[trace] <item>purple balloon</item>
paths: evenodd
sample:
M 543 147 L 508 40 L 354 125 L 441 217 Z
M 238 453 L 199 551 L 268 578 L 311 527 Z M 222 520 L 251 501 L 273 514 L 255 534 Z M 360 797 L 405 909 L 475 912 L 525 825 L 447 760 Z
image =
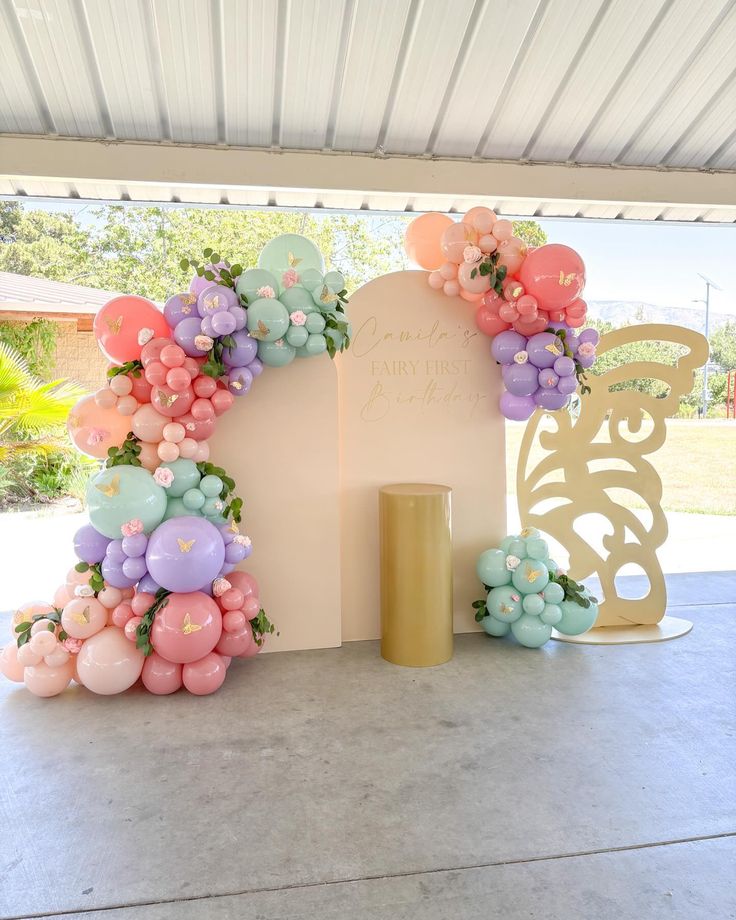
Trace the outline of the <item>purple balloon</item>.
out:
M 111 540 L 106 551 L 106 557 L 112 564 L 120 566 L 125 560 L 127 556 L 123 549 L 122 543 L 122 539 Z
M 239 297 L 233 289 L 227 286 L 209 283 L 211 284 L 199 293 L 197 301 L 197 308 L 200 316 L 204 317 L 208 315 L 213 315 L 222 310 L 227 311 L 229 307 L 239 305 Z
M 528 363 L 521 364 L 511 363 L 513 364 L 503 366 L 502 371 L 503 382 L 509 392 L 516 396 L 530 396 L 538 389 L 537 369 Z
M 213 326 L 212 317 L 208 315 L 202 318 L 200 327 L 202 333 L 211 337 L 215 337 L 215 332 Z
M 553 366 L 556 359 L 563 355 L 563 348 L 557 336 L 552 333 L 542 332 L 531 337 L 528 341 L 526 348 L 530 362 L 538 368 L 548 368 Z
M 213 285 L 213 281 L 201 276 L 195 274 L 190 283 L 189 290 L 197 296 L 209 287 Z M 214 265 L 210 263 L 205 266 L 205 269 L 214 272 L 216 280 L 219 280 L 219 274 L 218 269 L 226 267 L 225 262 L 221 261 Z
M 163 587 L 171 591 L 186 593 L 199 590 L 216 577 L 225 559 L 225 546 L 221 535 L 215 526 L 202 517 L 180 516 L 166 521 L 159 525 L 150 536 L 145 558 L 150 575 Z
M 225 563 L 221 569 L 219 574 L 221 577 L 225 577 L 231 572 L 235 570 L 236 566 L 232 564 Z
M 252 362 L 256 358 L 257 352 L 257 340 L 249 336 L 247 332 L 243 330 L 239 330 L 233 333 L 232 337 L 235 343 L 234 347 L 227 347 L 223 349 L 222 358 L 224 364 L 229 367 L 244 367 Z
M 569 396 L 561 393 L 556 389 L 539 389 L 533 398 L 538 406 L 548 411 L 554 411 L 560 409 L 569 402 Z
M 560 377 L 550 368 L 546 369 L 540 369 L 538 372 L 538 382 L 539 386 L 546 389 L 550 389 L 556 387 Z
M 75 553 L 80 560 L 91 565 L 99 563 L 104 559 L 107 547 L 110 542 L 110 539 L 101 534 L 90 524 L 87 524 L 78 529 L 74 536 L 74 549 Z
M 253 376 L 248 367 L 241 367 L 239 368 L 233 368 L 228 375 L 228 388 L 233 395 L 238 396 L 243 396 L 250 390 L 253 380 Z
M 124 537 L 122 541 L 122 549 L 126 556 L 134 558 L 143 556 L 147 547 L 148 537 L 143 533 L 140 533 Z
M 119 588 L 126 588 L 131 587 L 136 583 L 137 579 L 126 576 L 121 565 L 112 562 L 107 557 L 102 561 L 101 568 L 101 572 L 105 582 L 114 587 Z
M 264 366 L 260 360 L 257 357 L 247 364 L 248 369 L 251 373 L 254 378 L 258 376 L 263 372 Z
M 232 543 L 236 535 L 230 523 L 222 524 L 217 527 L 223 539 L 223 541 L 226 547 L 231 543 Z
M 557 387 L 560 393 L 567 395 L 571 394 L 576 391 L 578 384 L 575 374 L 560 377 Z
M 140 593 L 146 593 L 155 594 L 161 587 L 152 577 L 150 574 L 145 574 L 140 580 L 137 586 L 137 591 Z
M 228 336 L 236 330 L 236 319 L 229 311 L 221 311 L 212 315 L 212 327 L 216 336 Z
M 508 392 L 504 392 L 501 396 L 499 405 L 502 413 L 507 419 L 518 421 L 524 421 L 531 417 L 536 408 L 535 400 L 530 396 L 517 396 Z
M 122 565 L 122 570 L 126 577 L 132 578 L 137 582 L 145 575 L 147 571 L 145 558 L 141 556 L 127 558 Z
M 247 311 L 241 306 L 231 306 L 229 311 L 236 321 L 235 329 L 238 331 L 244 329 L 247 323 Z
M 578 353 L 576 356 L 576 359 L 582 367 L 582 368 L 587 369 L 591 367 L 595 362 L 596 358 L 596 354 L 590 355 L 582 355 Z
M 566 345 L 570 351 L 574 354 L 575 353 L 579 343 L 579 339 L 577 335 L 573 333 L 568 333 L 565 340 Z
M 197 314 L 196 305 L 191 299 L 192 295 L 189 293 L 180 293 L 174 295 L 167 300 L 164 306 L 164 315 L 169 326 L 173 328 L 179 323 L 187 318 Z
M 196 337 L 202 334 L 201 325 L 201 319 L 197 316 L 192 316 L 180 322 L 173 331 L 173 336 L 175 341 L 185 352 L 189 357 L 198 357 L 206 354 L 206 351 L 200 349 L 195 346 L 194 341 Z
M 598 331 L 592 328 L 586 328 L 579 333 L 578 338 L 581 343 L 587 342 L 594 345 L 597 345 L 600 339 Z
M 511 364 L 516 353 L 526 349 L 527 341 L 526 337 L 512 330 L 506 330 L 496 335 L 491 344 L 491 353 L 494 359 L 501 364 Z
M 245 558 L 246 552 L 245 554 L 246 547 L 239 543 L 232 542 L 225 547 L 225 562 L 229 564 L 237 564 Z
M 555 360 L 553 367 L 556 374 L 560 377 L 564 377 L 574 373 L 575 371 L 575 364 L 572 358 L 565 356 L 561 356 Z

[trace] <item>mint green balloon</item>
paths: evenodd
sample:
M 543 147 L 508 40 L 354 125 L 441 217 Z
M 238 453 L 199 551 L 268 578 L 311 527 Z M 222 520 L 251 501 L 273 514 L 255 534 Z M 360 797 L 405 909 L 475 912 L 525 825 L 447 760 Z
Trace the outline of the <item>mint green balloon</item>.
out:
M 201 510 L 203 515 L 208 518 L 219 514 L 223 511 L 224 504 L 218 497 L 207 497 Z
M 191 509 L 184 503 L 183 498 L 177 497 L 170 497 L 168 501 L 164 521 L 181 516 L 201 516 L 199 511 Z
M 264 365 L 275 367 L 282 367 L 288 365 L 294 360 L 296 353 L 295 348 L 282 339 L 279 343 L 262 341 L 258 345 L 258 357 Z
M 543 592 L 544 599 L 547 603 L 554 604 L 559 604 L 564 598 L 564 590 L 561 585 L 555 582 L 550 582 L 545 588 Z
M 246 296 L 249 305 L 258 298 L 258 289 L 265 287 L 271 287 L 276 295 L 278 293 L 279 287 L 278 282 L 275 276 L 269 272 L 260 268 L 255 269 L 249 269 L 242 273 L 239 277 L 235 287 L 236 293 Z
M 522 599 L 522 606 L 525 613 L 536 616 L 542 614 L 545 608 L 545 600 L 537 593 L 524 595 Z
M 544 590 L 549 581 L 549 574 L 545 565 L 538 561 L 526 558 L 522 560 L 512 574 L 512 583 L 519 592 L 523 594 L 527 594 L 538 593 Z
M 185 493 L 182 497 L 183 504 L 188 509 L 192 511 L 199 511 L 205 503 L 205 495 L 197 488 L 192 488 Z
M 180 498 L 189 490 L 197 487 L 200 483 L 201 475 L 195 463 L 191 459 L 180 458 L 171 462 L 160 464 L 164 467 L 172 471 L 174 475 L 174 480 L 171 485 L 167 488 L 167 499 Z
M 345 338 L 344 334 L 332 328 L 325 330 L 324 335 L 333 342 L 335 348 L 338 352 L 342 349 Z
M 286 336 L 286 341 L 295 348 L 304 346 L 309 338 L 309 334 L 305 326 L 299 326 L 291 325 L 287 331 Z
M 526 556 L 532 559 L 540 561 L 545 561 L 548 556 L 548 546 L 546 541 L 538 537 L 531 537 L 526 539 Z
M 223 488 L 223 481 L 219 476 L 213 475 L 205 475 L 199 484 L 199 489 L 206 498 L 218 498 Z
M 295 347 L 295 353 L 296 357 L 301 358 L 308 358 L 313 356 L 306 350 L 306 346 Z
M 259 342 L 274 342 L 283 338 L 290 324 L 289 313 L 280 301 L 274 298 L 261 298 L 251 302 L 247 309 L 247 315 L 248 329 Z
M 486 608 L 491 616 L 503 622 L 510 623 L 522 616 L 522 608 L 520 595 L 510 586 L 499 586 L 491 589 L 487 597 L 486 604 Z
M 503 622 L 491 616 L 486 616 L 481 622 L 482 627 L 487 634 L 496 637 L 502 637 L 508 634 L 510 630 L 510 624 L 507 622 Z
M 344 290 L 345 288 L 345 279 L 341 272 L 334 270 L 326 273 L 324 277 L 324 282 L 331 291 L 336 294 Z
M 506 553 L 499 549 L 490 549 L 482 552 L 476 564 L 476 572 L 481 582 L 485 585 L 492 588 L 509 584 L 511 581 L 511 573 L 506 567 Z
M 308 314 L 318 310 L 310 293 L 302 287 L 294 286 L 283 291 L 279 298 L 280 302 L 285 306 L 290 313 L 299 310 Z
M 542 622 L 540 617 L 534 616 L 524 613 L 520 618 L 511 624 L 511 630 L 514 636 L 521 645 L 530 648 L 538 648 L 545 644 L 551 637 L 552 627 Z
M 309 269 L 317 270 L 321 276 L 324 272 L 324 262 L 320 251 L 312 241 L 298 234 L 288 233 L 275 238 L 265 245 L 258 258 L 258 268 L 265 269 L 273 274 L 280 283 L 282 274 L 289 269 L 293 269 L 300 275 Z
M 308 268 L 299 272 L 299 284 L 305 289 L 312 301 L 311 292 L 316 286 L 324 284 L 323 274 L 315 269 Z
M 553 626 L 556 626 L 562 618 L 562 610 L 557 604 L 545 604 L 545 605 L 540 617 L 541 621 L 546 624 Z
M 570 600 L 565 600 L 559 604 L 562 614 L 562 619 L 555 625 L 558 631 L 566 635 L 578 635 L 585 632 L 593 626 L 598 616 L 598 604 L 591 601 L 590 607 L 584 608 Z M 586 588 L 583 593 L 586 598 L 590 599 L 590 594 Z
M 315 312 L 308 315 L 305 326 L 307 332 L 316 334 L 321 333 L 324 331 L 326 324 L 324 317 L 319 312 Z
M 206 519 L 215 526 L 218 527 L 225 525 L 228 523 L 227 519 L 218 513 L 218 514 L 206 516 Z
M 151 473 L 142 467 L 123 465 L 101 470 L 89 481 L 86 493 L 90 522 L 100 533 L 112 539 L 121 539 L 121 525 L 133 519 L 141 519 L 146 533 L 150 533 L 162 520 L 166 511 L 167 497 L 166 490 L 156 484 Z
M 318 355 L 326 351 L 327 347 L 325 336 L 321 334 L 310 334 L 304 347 L 309 355 Z

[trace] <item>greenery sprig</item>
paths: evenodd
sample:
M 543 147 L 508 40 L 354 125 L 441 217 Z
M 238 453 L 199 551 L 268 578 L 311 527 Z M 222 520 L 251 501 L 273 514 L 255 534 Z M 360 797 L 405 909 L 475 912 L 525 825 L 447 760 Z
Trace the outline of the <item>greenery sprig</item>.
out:
M 29 621 L 23 621 L 15 627 L 16 638 L 18 649 L 26 644 L 31 639 L 31 629 L 34 624 L 41 620 L 48 620 L 48 631 L 55 632 L 56 627 L 60 625 L 62 611 L 58 608 L 54 608 L 52 613 L 35 614 Z M 67 634 L 62 630 L 59 635 L 59 639 L 62 641 L 67 638 Z
M 119 366 L 110 367 L 107 372 L 107 377 L 111 379 L 120 374 L 130 375 L 135 378 L 140 378 L 143 371 L 143 366 L 140 360 L 131 360 Z
M 223 352 L 225 348 L 232 348 L 236 345 L 235 341 L 231 335 L 227 335 L 213 339 L 213 346 L 207 354 L 207 359 L 201 368 L 202 372 L 208 376 L 217 379 L 225 375 L 229 372 L 230 368 L 225 365 L 223 361 Z
M 241 514 L 243 505 L 243 500 L 233 494 L 236 486 L 234 479 L 228 475 L 224 468 L 216 466 L 208 461 L 197 462 L 197 468 L 202 477 L 209 475 L 213 475 L 219 477 L 223 483 L 223 487 L 218 498 L 222 501 L 226 503 L 222 513 L 223 517 L 231 516 L 235 523 L 240 523 L 242 518 Z
M 120 447 L 111 447 L 108 451 L 108 458 L 105 463 L 106 468 L 122 465 L 142 466 L 139 456 L 141 452 L 140 441 L 133 432 L 129 432 Z
M 270 622 L 263 608 L 261 608 L 257 616 L 250 620 L 251 625 L 256 643 L 260 646 L 263 644 L 263 636 L 272 634 L 276 631 L 274 624 Z M 279 635 L 278 631 L 276 634 Z
M 566 574 L 557 575 L 552 571 L 549 572 L 550 582 L 559 584 L 565 592 L 564 601 L 570 601 L 585 609 L 589 608 L 592 603 L 597 603 L 597 598 L 588 593 L 587 597 L 584 593 L 585 589 L 584 586 L 578 583 Z
M 94 592 L 95 597 L 106 586 L 101 571 L 101 563 L 97 563 L 91 565 L 85 562 L 80 562 L 75 565 L 75 570 L 81 573 L 89 571 L 91 572 L 89 583 Z
M 590 393 L 591 389 L 587 384 L 587 377 L 584 369 L 573 353 L 566 341 L 567 333 L 565 329 L 555 329 L 549 326 L 546 331 L 557 336 L 563 348 L 564 355 L 574 360 L 576 377 L 580 386 L 581 395 L 585 395 Z
M 182 258 L 179 265 L 184 272 L 193 268 L 198 276 L 234 289 L 238 278 L 243 270 L 242 265 L 238 264 L 231 265 L 227 260 L 222 260 L 219 253 L 211 247 L 206 247 L 203 251 L 203 262 L 198 259 Z M 220 261 L 224 261 L 224 266 L 213 271 L 213 267 L 217 265 Z
M 472 605 L 475 611 L 475 620 L 480 623 L 485 617 L 490 616 L 486 606 L 486 598 L 474 601 Z
M 331 329 L 339 334 L 341 343 L 338 349 L 332 336 L 326 335 L 327 349 L 330 358 L 334 359 L 336 353 L 346 351 L 350 345 L 349 324 L 345 315 L 345 311 L 344 307 L 348 304 L 347 294 L 347 290 L 344 289 L 336 294 L 337 302 L 334 313 L 327 311 L 321 311 L 326 323 L 325 330 Z
M 471 279 L 473 279 L 479 274 L 484 277 L 490 275 L 490 285 L 499 295 L 503 293 L 503 288 L 502 283 L 506 277 L 508 268 L 504 265 L 498 265 L 500 255 L 497 251 L 493 253 L 485 256 L 471 272 Z
M 171 592 L 163 588 L 159 588 L 155 595 L 154 603 L 150 606 L 143 616 L 136 630 L 136 647 L 143 651 L 144 656 L 148 656 L 152 653 L 153 649 L 150 639 L 150 634 L 156 614 L 167 605 L 169 596 Z

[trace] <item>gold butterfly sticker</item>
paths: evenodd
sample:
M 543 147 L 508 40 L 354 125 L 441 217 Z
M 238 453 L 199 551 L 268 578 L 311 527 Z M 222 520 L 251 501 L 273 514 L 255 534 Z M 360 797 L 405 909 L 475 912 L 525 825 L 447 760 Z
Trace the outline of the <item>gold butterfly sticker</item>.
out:
M 117 319 L 111 320 L 106 318 L 106 323 L 112 335 L 116 335 L 120 333 L 123 320 L 123 316 L 121 315 L 116 318 Z
M 211 310 L 215 310 L 219 309 L 220 305 L 220 299 L 219 295 L 215 294 L 206 302 L 206 307 Z
M 526 578 L 527 582 L 531 583 L 535 582 L 540 575 L 540 572 L 528 566 L 526 572 Z
M 162 406 L 166 408 L 170 408 L 179 398 L 179 394 L 175 393 L 169 395 L 160 389 L 159 389 L 157 394 Z
M 197 298 L 193 293 L 185 293 L 180 295 L 179 299 L 184 306 L 190 306 L 196 302 Z
M 115 474 L 109 483 L 104 484 L 96 483 L 95 486 L 100 492 L 110 498 L 119 495 L 120 489 L 120 478 L 119 474 Z
M 288 264 L 290 268 L 295 268 L 301 263 L 302 259 L 295 257 L 293 253 L 289 251 L 288 256 Z
M 239 534 L 240 532 L 239 528 L 236 522 L 233 520 L 228 528 L 228 532 L 235 534 Z
M 72 616 L 72 619 L 77 623 L 81 625 L 85 625 L 90 623 L 90 607 L 86 606 L 81 613 L 77 613 Z
M 558 355 L 562 352 L 557 342 L 552 342 L 544 346 L 544 350 L 546 350 L 555 355 Z
M 182 553 L 189 553 L 196 540 L 192 539 L 188 541 L 185 541 L 180 538 L 177 538 L 179 548 Z
M 203 628 L 201 624 L 192 623 L 190 614 L 186 613 L 183 620 L 182 627 L 182 633 L 185 635 L 189 635 L 197 631 L 199 631 Z
M 572 283 L 576 276 L 576 272 L 572 272 L 566 275 L 562 270 L 560 270 L 559 277 L 559 282 L 558 282 L 560 286 L 569 287 Z
M 68 418 L 68 427 L 72 430 L 78 429 L 81 425 L 81 420 L 78 415 L 70 414 Z
M 326 304 L 334 302 L 337 298 L 335 294 L 324 284 L 320 296 L 320 302 Z
M 270 329 L 265 324 L 262 320 L 258 320 L 257 329 L 250 332 L 249 335 L 253 338 L 259 340 L 265 340 L 270 333 Z

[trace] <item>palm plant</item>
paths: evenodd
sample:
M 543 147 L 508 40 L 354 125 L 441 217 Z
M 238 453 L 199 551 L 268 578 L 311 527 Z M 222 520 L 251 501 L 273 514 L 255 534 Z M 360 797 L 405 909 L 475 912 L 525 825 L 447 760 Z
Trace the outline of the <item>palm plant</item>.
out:
M 71 408 L 85 392 L 80 386 L 64 379 L 59 379 L 46 383 L 31 374 L 25 361 L 12 347 L 0 342 L 0 493 L 14 487 L 22 491 L 29 491 L 20 477 L 14 475 L 14 468 L 17 462 L 25 457 L 31 460 L 57 453 L 71 452 L 71 447 L 62 436 L 62 426 Z

